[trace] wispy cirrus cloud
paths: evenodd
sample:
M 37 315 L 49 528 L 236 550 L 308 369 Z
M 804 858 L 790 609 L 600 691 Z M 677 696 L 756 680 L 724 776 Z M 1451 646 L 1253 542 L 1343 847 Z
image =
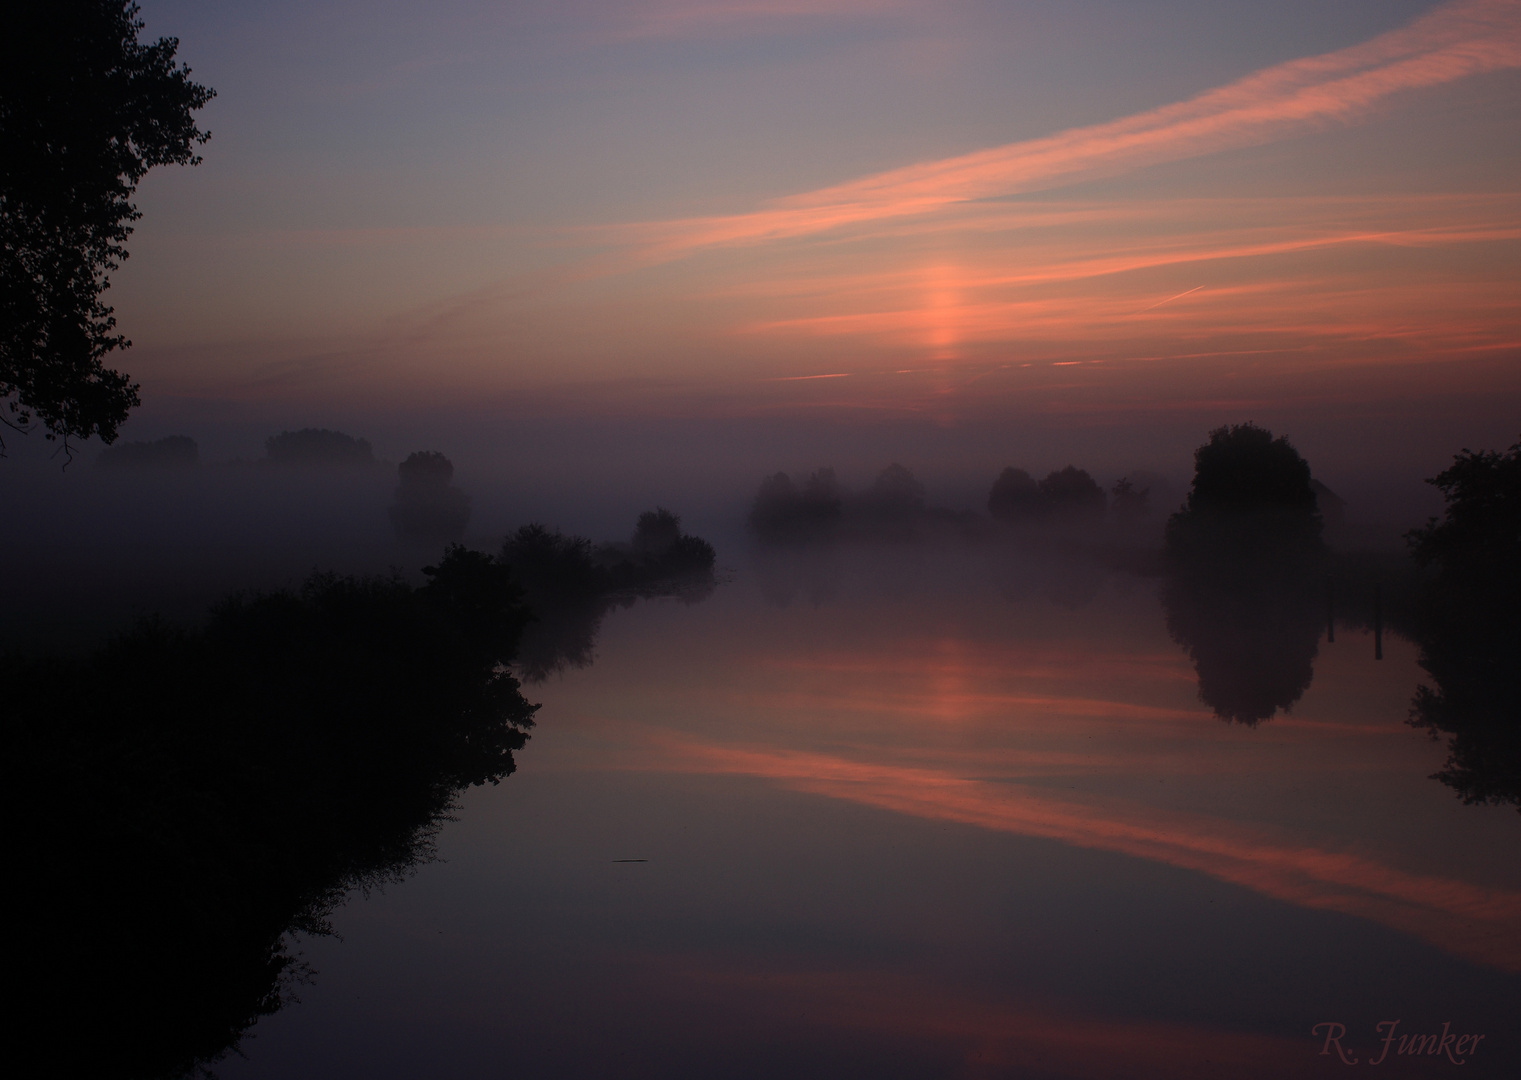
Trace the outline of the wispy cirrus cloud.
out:
M 773 27 L 780 23 L 812 22 L 822 18 L 858 17 L 900 13 L 910 7 L 902 0 L 654 0 L 648 3 L 628 5 L 623 12 L 627 35 L 638 37 L 680 37 L 713 32 L 730 32 L 758 27 Z
M 1266 142 L 1349 121 L 1399 92 L 1439 85 L 1484 72 L 1521 67 L 1521 0 L 1455 0 L 1407 25 L 1350 48 L 1276 65 L 1195 97 L 1118 120 L 897 169 L 781 199 L 753 212 L 614 227 L 608 238 L 641 245 L 652 258 L 675 258 L 709 247 L 780 240 L 934 211 L 956 203 L 1042 190 L 1143 167 Z
M 1513 344 L 1521 310 L 1507 276 L 1492 273 L 1510 264 L 1521 233 L 1521 195 L 1501 194 L 1152 200 L 1130 203 L 964 203 L 931 216 L 878 223 L 870 238 L 794 249 L 786 244 L 746 263 L 745 278 L 710 287 L 710 294 L 751 316 L 735 320 L 736 338 L 853 341 L 865 348 L 916 349 L 947 358 L 969 350 L 999 349 L 1118 357 L 1195 354 L 1206 340 L 1212 349 L 1329 348 L 1344 362 L 1362 362 L 1345 346 L 1380 341 L 1404 355 L 1430 358 Z

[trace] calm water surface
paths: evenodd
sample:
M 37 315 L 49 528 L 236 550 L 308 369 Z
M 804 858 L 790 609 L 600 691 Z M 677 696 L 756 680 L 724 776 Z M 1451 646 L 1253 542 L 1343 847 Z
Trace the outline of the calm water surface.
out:
M 1396 1033 L 1485 1035 L 1461 1067 L 1442 1054 L 1381 1058 L 1382 1075 L 1520 1075 L 1521 821 L 1514 809 L 1465 805 L 1432 778 L 1447 752 L 1404 723 L 1420 672 L 1412 645 L 1390 636 L 1377 662 L 1371 636 L 1345 627 L 1319 644 L 1312 685 L 1292 709 L 1254 727 L 1220 721 L 1200 699 L 1192 660 L 1169 636 L 1154 579 L 989 566 L 985 556 L 904 549 L 755 559 L 703 604 L 644 603 L 607 619 L 593 664 L 527 689 L 544 708 L 516 773 L 499 786 L 473 789 L 439 839 L 440 858 L 404 883 L 350 902 L 334 919 L 339 936 L 301 942 L 315 980 L 216 1070 L 225 1077 L 605 1076 L 1120 1077 L 1341 1075 L 1380 1056 L 1379 1021 L 1400 1021 Z M 1345 1025 L 1341 1056 L 1325 1043 L 1326 1023 Z

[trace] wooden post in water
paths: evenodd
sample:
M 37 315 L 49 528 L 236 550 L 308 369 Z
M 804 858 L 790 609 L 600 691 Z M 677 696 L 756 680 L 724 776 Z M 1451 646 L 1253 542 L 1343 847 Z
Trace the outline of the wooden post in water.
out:
M 1328 576 L 1326 580 L 1327 626 L 1327 644 L 1334 643 L 1335 639 L 1334 622 L 1334 586 L 1332 578 Z
M 1381 661 L 1383 657 L 1382 638 L 1382 608 L 1381 583 L 1375 583 L 1373 622 L 1374 628 L 1375 660 Z

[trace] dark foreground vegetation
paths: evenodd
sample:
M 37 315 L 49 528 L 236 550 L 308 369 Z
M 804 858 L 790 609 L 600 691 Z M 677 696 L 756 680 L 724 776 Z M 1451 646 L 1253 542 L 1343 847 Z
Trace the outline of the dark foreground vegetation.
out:
M 525 525 L 505 539 L 499 557 L 522 584 L 535 617 L 525 633 L 517 668 L 531 683 L 568 669 L 584 667 L 592 662 L 595 641 L 603 619 L 611 611 L 648 597 L 671 596 L 687 604 L 707 598 L 715 588 L 713 547 L 703 539 L 682 533 L 678 516 L 661 507 L 640 515 L 630 542 L 595 545 L 587 538 L 568 536 L 539 524 Z
M 711 545 L 681 532 L 677 515 L 657 509 L 641 516 L 631 542 L 598 546 L 536 526 L 521 528 L 496 556 L 452 545 L 419 587 L 397 577 L 312 576 L 299 590 L 234 595 L 193 630 L 150 619 L 95 652 L 68 658 L 2 657 L 7 786 L 21 813 L 15 853 L 24 882 L 17 915 L 26 932 L 12 951 L 13 968 L 28 977 L 16 1029 L 26 1033 L 26 1056 L 62 1076 L 177 1077 L 203 1071 L 238 1044 L 253 1023 L 289 1003 L 304 977 L 296 935 L 329 934 L 328 916 L 351 894 L 401 880 L 431 856 L 433 839 L 467 787 L 498 782 L 513 772 L 539 708 L 523 698 L 515 670 L 533 677 L 588 662 L 604 612 L 645 595 L 699 599 L 713 588 Z
M 326 916 L 351 892 L 396 880 L 429 854 L 431 839 L 462 790 L 510 775 L 536 713 L 507 669 L 529 614 L 507 568 L 488 556 L 455 547 L 417 588 L 397 579 L 313 577 L 298 591 L 231 597 L 196 631 L 150 621 L 86 658 L 3 660 L 8 787 L 23 814 L 16 845 L 21 924 L 27 927 L 11 957 L 29 985 L 17 1006 L 28 1057 L 60 1076 L 158 1077 L 183 1075 L 220 1057 L 259 1018 L 286 1004 L 301 975 L 289 934 L 327 932 Z
M 1433 572 L 1419 596 L 1414 637 L 1420 649 L 1420 664 L 1432 678 L 1435 686 L 1418 688 L 1409 722 L 1436 737 L 1448 736 L 1449 759 L 1436 777 L 1470 803 L 1513 803 L 1521 810 L 1521 441 L 1504 453 L 1462 451 L 1452 466 L 1431 480 L 1447 499 L 1445 515 L 1408 535 L 1416 562 Z
M 1328 556 L 1322 539 L 1323 524 L 1309 466 L 1286 439 L 1249 424 L 1217 429 L 1195 454 L 1196 472 L 1185 506 L 1168 520 L 1165 536 L 1165 579 L 1163 598 L 1170 633 L 1195 661 L 1201 698 L 1223 718 L 1252 725 L 1291 707 L 1310 686 L 1321 634 L 1326 625 L 1325 583 Z
M 196 127 L 194 115 L 215 93 L 191 80 L 189 67 L 176 63 L 177 39 L 138 40 L 145 23 L 129 0 L 57 0 L 9 7 L 0 46 L 0 338 L 0 426 L 25 433 L 40 428 L 47 440 L 100 438 L 108 444 L 140 397 L 128 375 L 104 365 L 111 353 L 129 346 L 103 296 L 111 275 L 127 256 L 126 243 L 140 214 L 132 201 L 139 183 L 154 166 L 199 163 L 195 148 L 210 137 Z

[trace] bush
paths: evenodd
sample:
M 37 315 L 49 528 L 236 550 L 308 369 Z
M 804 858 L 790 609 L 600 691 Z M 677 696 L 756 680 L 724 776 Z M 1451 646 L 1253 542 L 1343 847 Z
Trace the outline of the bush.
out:
M 140 441 L 119 443 L 102 451 L 95 461 L 100 467 L 145 469 L 186 467 L 199 465 L 199 451 L 197 443 L 188 436 L 170 436 L 150 442 Z
M 1454 789 L 1467 803 L 1521 803 L 1521 646 L 1521 470 L 1520 441 L 1505 453 L 1463 451 L 1449 468 L 1430 481 L 1442 491 L 1447 503 L 1444 516 L 1407 535 L 1417 562 L 1436 571 L 1419 603 L 1417 631 L 1421 665 L 1435 681 L 1435 688 L 1420 687 L 1412 704 L 1410 723 L 1432 733 L 1450 735 L 1449 758 L 1436 778 Z
M 285 431 L 266 440 L 266 461 L 276 464 L 318 466 L 373 464 L 375 460 L 370 442 L 334 430 L 306 428 L 295 432 Z
M 454 548 L 417 589 L 396 578 L 311 577 L 299 591 L 235 596 L 220 604 L 200 631 L 147 622 L 93 655 L 71 660 L 0 659 L 5 690 L 6 787 L 22 814 L 12 856 L 26 883 L 11 897 L 28 929 L 10 959 L 33 980 L 24 1017 L 58 1076 L 183 1076 L 225 1054 L 252 1024 L 290 1001 L 302 968 L 287 943 L 290 932 L 329 933 L 328 916 L 349 892 L 400 878 L 430 856 L 432 838 L 464 789 L 511 775 L 536 713 L 502 665 L 512 660 L 526 615 L 507 570 L 487 556 Z

